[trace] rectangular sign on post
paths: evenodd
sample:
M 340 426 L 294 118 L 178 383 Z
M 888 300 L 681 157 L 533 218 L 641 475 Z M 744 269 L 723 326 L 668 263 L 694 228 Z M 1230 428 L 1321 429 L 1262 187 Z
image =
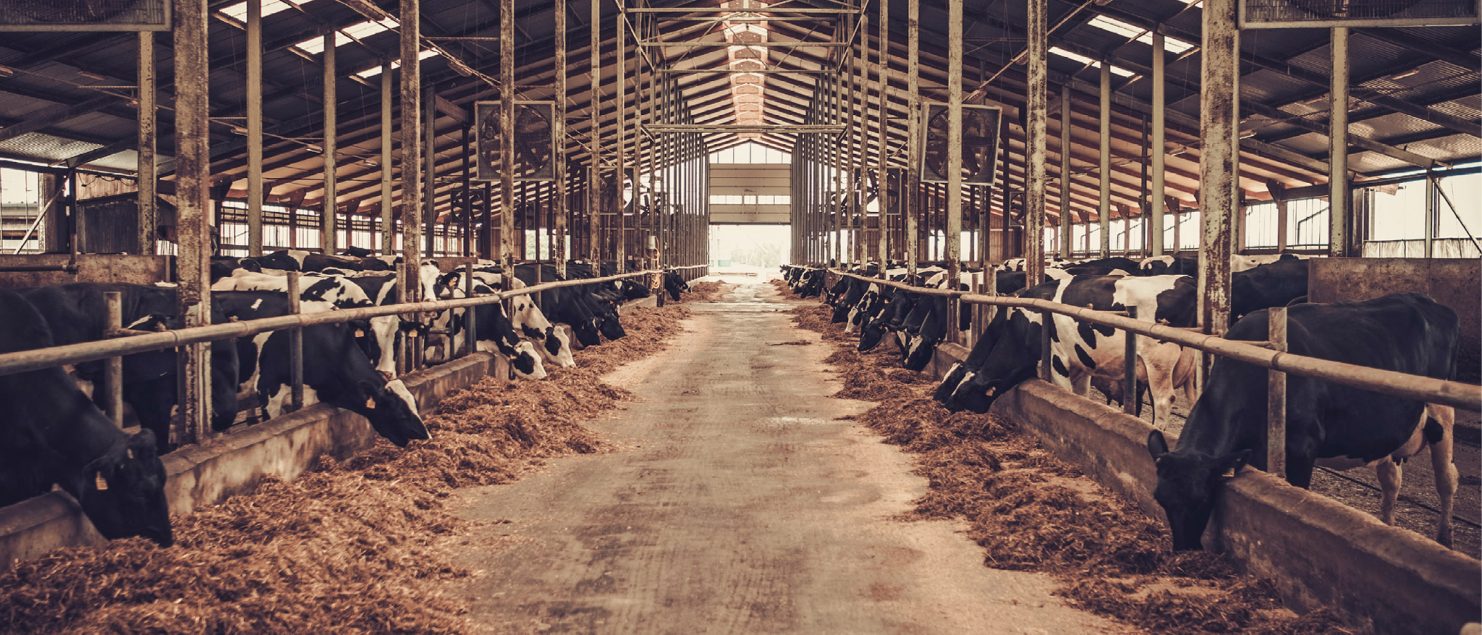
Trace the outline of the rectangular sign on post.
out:
M 1320 28 L 1336 26 L 1371 27 L 1465 26 L 1479 24 L 1478 6 L 1473 0 L 1239 0 L 1239 28 L 1248 29 L 1302 28 Z
M 963 154 L 964 185 L 982 185 L 991 186 L 995 183 L 1001 115 L 1001 108 L 994 106 L 972 105 L 963 104 L 963 142 L 961 150 Z M 947 105 L 943 103 L 927 103 L 926 134 L 922 135 L 921 168 L 921 182 L 947 183 Z
M 515 107 L 514 141 L 515 145 L 515 179 L 529 181 L 553 181 L 555 177 L 554 152 L 555 144 L 553 124 L 555 116 L 554 102 L 517 100 Z M 500 179 L 500 154 L 501 122 L 499 101 L 481 101 L 475 103 L 477 167 L 476 181 L 496 181 Z
M 171 19 L 170 7 L 172 0 L 2 0 L 0 4 L 0 31 L 164 31 L 170 29 Z

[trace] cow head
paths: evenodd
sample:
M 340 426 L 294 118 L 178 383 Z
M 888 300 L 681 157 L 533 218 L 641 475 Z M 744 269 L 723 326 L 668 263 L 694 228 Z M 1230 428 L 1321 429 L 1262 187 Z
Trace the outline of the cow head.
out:
M 161 546 L 173 545 L 173 535 L 164 488 L 166 477 L 163 465 L 157 454 L 155 436 L 150 430 L 144 430 L 136 434 L 122 438 L 100 456 L 88 463 L 69 481 L 67 489 L 77 500 L 85 514 L 103 536 L 110 539 L 139 536 L 149 539 Z
M 620 322 L 619 317 L 615 309 L 609 307 L 597 316 L 597 326 L 603 337 L 609 340 L 617 340 L 627 335 Z
M 371 396 L 364 415 L 378 434 L 400 447 L 404 447 L 412 440 L 426 440 L 431 438 L 419 414 L 415 398 L 408 390 L 400 379 L 395 379 L 381 386 L 367 386 L 363 387 Z
M 576 366 L 571 350 L 570 339 L 566 330 L 553 326 L 548 329 L 543 343 L 546 356 L 553 362 L 564 368 L 570 368 Z
M 975 368 L 962 367 L 960 380 L 947 394 L 942 403 L 951 411 L 968 410 L 974 412 L 986 412 L 998 397 L 1034 375 L 1038 365 L 1041 332 L 1038 315 L 1020 310 L 1008 310 L 999 335 L 988 336 L 987 343 L 991 348 L 981 364 Z
M 888 322 L 883 316 L 873 319 L 867 320 L 861 328 L 861 334 L 858 346 L 858 351 L 863 352 L 871 350 L 880 343 L 887 329 Z
M 1164 509 L 1170 526 L 1174 550 L 1179 551 L 1202 549 L 1202 536 L 1214 509 L 1216 492 L 1225 479 L 1226 472 L 1238 472 L 1250 455 L 1249 448 L 1220 456 L 1215 456 L 1190 450 L 1170 452 L 1165 438 L 1161 431 L 1155 430 L 1149 434 L 1147 445 L 1157 470 L 1157 484 L 1153 496 Z
M 515 346 L 515 354 L 509 358 L 509 362 L 519 376 L 523 378 L 539 380 L 547 378 L 548 374 L 544 367 L 542 358 L 532 342 L 521 340 Z

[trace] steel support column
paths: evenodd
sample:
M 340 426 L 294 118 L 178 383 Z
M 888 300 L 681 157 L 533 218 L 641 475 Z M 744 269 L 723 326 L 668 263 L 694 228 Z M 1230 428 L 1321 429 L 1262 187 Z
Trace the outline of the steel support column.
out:
M 261 10 L 262 0 L 246 0 L 246 132 L 247 154 L 247 229 L 248 255 L 254 257 L 263 255 L 263 234 L 262 217 L 264 197 L 263 170 L 263 146 L 262 39 Z
M 400 301 L 421 301 L 421 286 L 417 284 L 421 255 L 421 225 L 418 221 L 418 214 L 422 206 L 422 175 L 418 165 L 421 154 L 421 120 L 419 111 L 421 106 L 420 41 L 420 0 L 400 0 L 400 95 L 401 145 L 400 172 L 402 183 L 402 209 L 401 216 L 403 268 L 397 288 Z
M 908 52 L 907 56 L 908 90 L 908 146 L 906 154 L 908 158 L 902 189 L 905 205 L 906 260 L 909 273 L 916 274 L 919 251 L 919 238 L 918 217 L 920 205 L 918 184 L 916 178 L 919 167 L 920 123 L 919 98 L 920 0 L 908 0 Z
M 323 138 L 322 142 L 323 174 L 323 195 L 321 217 L 321 237 L 320 244 L 324 254 L 334 254 L 338 246 L 336 221 L 337 211 L 336 146 L 337 140 L 336 39 L 337 31 L 328 31 L 323 37 L 322 67 L 323 75 Z
M 1060 94 L 1060 202 L 1060 216 L 1058 229 L 1060 233 L 1060 258 L 1067 259 L 1071 258 L 1074 214 L 1072 210 L 1071 153 L 1072 104 L 1069 84 L 1062 84 Z
M 154 32 L 145 31 L 137 34 L 138 48 L 137 68 L 138 106 L 137 153 L 138 248 L 141 255 L 154 255 L 156 251 L 158 217 L 157 210 L 157 118 L 156 74 L 154 47 Z
M 948 0 L 948 75 L 947 94 L 948 98 L 946 212 L 943 255 L 947 263 L 947 289 L 958 291 L 961 264 L 962 192 L 962 103 L 963 9 L 964 0 Z M 946 341 L 955 343 L 958 333 L 955 319 L 949 317 Z M 957 300 L 948 299 L 948 316 L 957 316 Z
M 1329 194 L 1330 210 L 1329 255 L 1336 257 L 1350 256 L 1351 198 L 1347 173 L 1348 141 L 1348 105 L 1350 68 L 1348 27 L 1331 27 L 1331 80 L 1329 127 Z
M 1027 80 L 1026 173 L 1024 254 L 1026 261 L 1026 282 L 1031 288 L 1041 279 L 1045 267 L 1044 236 L 1045 214 L 1048 98 L 1048 50 L 1046 26 L 1046 2 L 1042 0 L 1027 0 Z
M 380 86 L 380 168 L 381 240 L 380 253 L 386 255 L 394 253 L 395 249 L 392 191 L 393 167 L 393 95 L 391 62 L 387 60 L 382 63 Z
M 499 6 L 500 48 L 500 98 L 501 117 L 500 121 L 501 213 L 500 259 L 506 272 L 512 272 L 514 263 L 515 218 L 516 208 L 514 188 L 515 155 L 514 148 L 515 101 L 516 95 L 514 72 L 515 39 L 514 16 L 514 0 L 500 0 Z M 504 286 L 508 289 L 510 276 L 504 276 Z
M 1165 121 L 1166 75 L 1165 67 L 1166 59 L 1165 36 L 1154 28 L 1152 35 L 1152 87 L 1150 155 L 1151 163 L 1150 207 L 1151 211 L 1149 237 L 1149 254 L 1156 257 L 1164 255 L 1165 195 L 1166 126 Z M 1173 245 L 1173 251 L 1177 252 L 1179 246 Z
M 173 51 L 175 91 L 175 163 L 178 252 L 177 261 L 178 301 L 185 328 L 210 324 L 209 258 L 210 254 L 210 200 L 211 176 L 209 138 L 208 8 L 206 0 L 177 0 L 174 5 Z M 210 402 L 209 345 L 192 344 L 181 347 L 181 385 L 175 443 L 187 443 L 202 439 L 208 427 Z
M 1199 283 L 1199 321 L 1205 333 L 1222 334 L 1228 329 L 1230 305 L 1230 263 L 1233 252 L 1232 220 L 1237 209 L 1235 162 L 1238 116 L 1238 103 L 1235 91 L 1238 68 L 1237 32 L 1235 16 L 1236 0 L 1206 0 L 1203 13 L 1200 125 L 1201 152 L 1199 201 L 1201 205 L 1202 238 Z
M 626 150 L 627 114 L 627 31 L 625 24 L 625 16 L 620 12 L 617 16 L 616 34 L 617 40 L 616 67 L 616 105 L 617 119 L 616 134 L 617 138 L 616 163 L 616 192 L 615 196 L 616 216 L 615 258 L 618 272 L 626 271 L 626 223 L 625 216 L 626 206 L 623 199 L 627 177 Z M 635 204 L 637 190 L 635 182 Z
M 590 0 L 589 33 L 589 77 L 590 81 L 589 126 L 590 137 L 588 201 L 587 258 L 595 265 L 602 261 L 601 244 L 601 175 L 600 164 L 602 139 L 599 115 L 602 103 L 601 76 L 601 0 Z
M 1100 257 L 1104 258 L 1109 256 L 1110 249 L 1111 177 L 1111 150 L 1110 146 L 1111 128 L 1111 82 L 1110 63 L 1102 62 L 1100 70 L 1099 93 L 1100 102 L 1099 117 L 1099 191 L 1098 220 L 1100 231 Z
M 567 179 L 565 124 L 567 108 L 567 29 L 566 0 L 554 0 L 553 10 L 555 18 L 555 114 L 552 129 L 555 145 L 553 160 L 555 180 L 554 199 L 552 207 L 554 240 L 550 250 L 555 263 L 555 271 L 560 276 L 565 277 L 567 256 L 565 242 L 567 227 Z

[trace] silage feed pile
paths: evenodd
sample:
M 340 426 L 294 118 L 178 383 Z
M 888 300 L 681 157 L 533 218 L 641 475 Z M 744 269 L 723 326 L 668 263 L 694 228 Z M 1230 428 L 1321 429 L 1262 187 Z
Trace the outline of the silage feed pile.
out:
M 1268 584 L 1239 573 L 1228 558 L 1205 552 L 1174 554 L 1163 521 L 1149 517 L 1037 445 L 1029 435 L 993 415 L 949 412 L 930 398 L 936 383 L 930 376 L 901 369 L 892 333 L 870 353 L 857 353 L 857 335 L 844 335 L 842 324 L 830 324 L 831 307 L 809 304 L 793 310 L 796 325 L 819 333 L 837 349 L 825 361 L 837 369 L 844 387 L 834 396 L 875 402 L 876 406 L 854 418 L 915 457 L 916 472 L 929 480 L 929 492 L 915 503 L 911 518 L 963 519 L 969 525 L 968 535 L 985 550 L 984 564 L 993 568 L 1051 573 L 1062 583 L 1057 592 L 1076 606 L 1152 632 L 1248 632 L 1285 633 L 1344 632 L 1341 624 L 1324 611 L 1300 617 L 1282 607 Z
M 682 296 L 682 301 L 687 302 L 712 302 L 716 301 L 733 285 L 729 285 L 716 281 L 707 281 L 691 284 L 689 294 Z
M 512 382 L 493 377 L 446 397 L 425 420 L 433 438 L 401 450 L 384 443 L 347 461 L 322 460 L 316 469 L 290 482 L 268 480 L 252 492 L 174 519 L 177 545 L 163 550 L 141 539 L 116 541 L 100 547 L 66 548 L 0 573 L 0 632 L 33 634 L 58 632 L 245 633 L 452 633 L 468 631 L 459 602 L 436 593 L 437 583 L 469 574 L 435 545 L 462 530 L 462 523 L 443 508 L 453 488 L 511 481 L 552 456 L 600 451 L 604 443 L 580 423 L 615 407 L 629 395 L 600 381 L 600 376 L 620 365 L 657 352 L 678 329 L 687 309 L 672 307 L 639 308 L 625 315 L 626 338 L 577 352 L 578 368 L 554 370 L 549 380 Z

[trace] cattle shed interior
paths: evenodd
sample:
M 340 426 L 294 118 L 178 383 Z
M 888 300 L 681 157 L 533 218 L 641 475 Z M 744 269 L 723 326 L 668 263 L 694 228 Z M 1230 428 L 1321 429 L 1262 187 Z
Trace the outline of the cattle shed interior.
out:
M 0 630 L 280 631 L 281 602 L 310 602 L 303 629 L 420 632 L 578 630 L 841 631 L 996 632 L 1011 622 L 1048 630 L 1455 630 L 1482 621 L 1482 287 L 1482 20 L 1470 0 L 0 0 L 0 312 L 16 329 L 0 338 L 0 397 L 78 399 L 79 410 L 1 408 L 0 464 L 0 617 Z M 367 581 L 339 605 L 313 584 L 293 591 L 272 571 L 257 603 L 214 609 L 192 595 L 174 613 L 136 598 L 46 594 L 85 575 L 129 584 L 145 548 L 103 538 L 177 536 L 186 554 L 209 547 L 200 527 L 288 481 L 335 498 L 345 471 L 423 487 L 441 502 L 384 499 L 473 523 L 452 551 L 459 568 L 508 571 L 507 581 L 432 571 L 435 592 L 350 564 Z M 1239 411 L 1267 423 L 1239 462 L 1227 455 L 1206 481 L 1226 483 L 1191 538 L 1223 559 L 1190 564 L 1165 548 L 1191 544 L 1169 502 L 1167 453 L 1187 421 L 1206 426 L 1241 363 L 1270 377 Z M 1309 333 L 1300 320 L 1392 298 L 1435 305 L 1435 318 L 1342 333 Z M 1411 439 L 1409 454 L 1348 474 L 1302 461 L 1375 430 Z M 1333 422 L 1337 393 L 1402 402 L 1407 429 Z M 579 470 L 482 491 L 549 457 L 600 450 L 612 480 Z M 329 535 L 280 527 L 290 546 L 237 559 L 265 571 L 295 549 L 341 558 Z M 1023 468 L 1029 485 L 1096 488 L 1068 518 L 1043 497 L 1007 503 Z M 606 558 L 616 587 L 584 579 L 599 558 L 572 545 L 642 534 L 665 538 Z M 875 526 L 908 514 L 969 522 L 967 534 Z M 730 519 L 729 530 L 613 507 L 603 499 Z M 701 579 L 693 589 L 644 573 L 651 548 Z M 725 486 L 699 493 L 622 484 L 658 472 Z M 818 546 L 867 555 L 909 541 L 913 555 L 878 570 Z M 697 549 L 753 531 L 737 562 Z M 413 514 L 375 554 L 438 523 Z M 531 539 L 514 548 L 481 524 L 500 517 Z M 838 450 L 851 427 L 870 430 L 870 451 Z M 992 605 L 942 618 L 932 600 Z M 1035 538 L 994 548 L 995 536 L 1026 527 Z M 106 457 L 158 476 L 108 475 Z M 739 588 L 747 574 L 767 578 L 762 600 Z M 614 523 L 629 525 L 567 539 L 564 530 Z M 1323 355 L 1320 338 L 1334 338 L 1353 354 Z M 195 579 L 168 564 L 155 582 Z M 1019 587 L 1008 568 L 1049 580 Z M 1428 345 L 1448 362 L 1422 371 Z M 1408 464 L 1411 490 L 1390 501 Z M 924 580 L 906 589 L 890 573 Z

